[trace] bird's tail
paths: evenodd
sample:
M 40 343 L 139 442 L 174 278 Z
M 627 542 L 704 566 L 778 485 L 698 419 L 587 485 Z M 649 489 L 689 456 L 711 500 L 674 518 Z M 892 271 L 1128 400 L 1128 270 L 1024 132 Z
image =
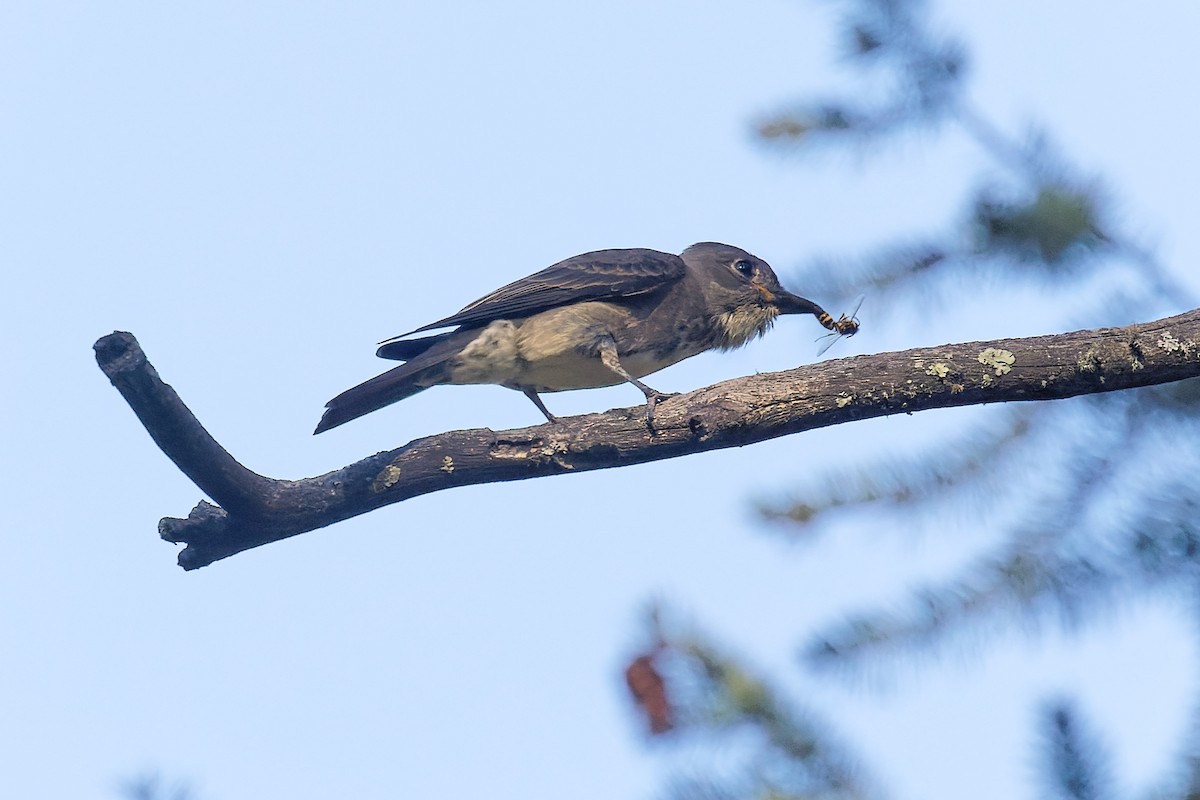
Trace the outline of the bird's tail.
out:
M 412 364 L 403 364 L 345 391 L 330 400 L 315 430 L 314 435 L 343 424 L 349 421 L 413 395 L 437 383 L 437 380 L 430 380 L 429 372 L 438 368 Z
M 479 330 L 461 330 L 413 340 L 388 340 L 377 352 L 381 357 L 404 360 L 408 362 L 341 393 L 326 404 L 326 409 L 313 434 L 322 432 L 406 398 L 432 386 L 447 382 L 448 361 L 479 334 Z

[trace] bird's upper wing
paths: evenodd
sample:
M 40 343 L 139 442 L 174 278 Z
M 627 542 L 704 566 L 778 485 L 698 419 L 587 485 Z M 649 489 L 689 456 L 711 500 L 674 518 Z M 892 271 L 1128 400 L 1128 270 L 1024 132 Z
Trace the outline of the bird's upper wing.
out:
M 528 316 L 552 308 L 581 301 L 611 299 L 647 293 L 676 282 L 687 270 L 680 256 L 647 249 L 614 249 L 587 253 L 564 260 L 537 273 L 507 285 L 470 304 L 455 314 L 411 331 L 415 333 L 450 326 L 481 326 L 499 319 Z

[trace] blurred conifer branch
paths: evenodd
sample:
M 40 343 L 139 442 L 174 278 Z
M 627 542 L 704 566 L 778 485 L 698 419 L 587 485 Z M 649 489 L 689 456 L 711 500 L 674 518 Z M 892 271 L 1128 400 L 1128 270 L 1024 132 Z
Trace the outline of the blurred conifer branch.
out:
M 1114 783 L 1108 756 L 1094 732 L 1087 728 L 1078 711 L 1070 701 L 1059 700 L 1046 704 L 1042 712 L 1044 751 L 1042 770 L 1045 786 L 1043 797 L 1065 800 L 1108 800 L 1113 797 L 1112 787 Z
M 123 782 L 121 786 L 121 795 L 128 800 L 194 800 L 196 796 L 188 783 L 180 780 L 170 782 L 157 772 L 147 772 Z
M 1194 476 L 1200 475 L 1200 379 L 1052 404 L 979 410 L 981 422 L 969 434 L 897 457 L 838 461 L 825 477 L 789 491 L 785 500 L 758 501 L 759 512 L 782 535 L 813 537 L 861 511 L 883 511 L 896 525 L 959 537 L 970 523 L 946 524 L 976 511 L 1004 509 L 1003 543 L 961 572 L 913 593 L 900 611 L 868 609 L 815 635 L 803 649 L 804 664 L 853 676 L 887 671 L 956 642 L 986 645 L 997 628 L 1039 629 L 1047 620 L 1070 629 L 1133 598 L 1161 595 L 1176 597 L 1200 618 L 1194 599 L 1200 584 L 1200 501 Z M 1023 284 L 1045 296 L 1057 296 L 1064 311 L 1087 325 L 1121 323 L 1147 313 L 1193 307 L 1197 300 L 1173 271 L 1118 224 L 1102 182 L 1066 159 L 1043 130 L 1012 137 L 971 104 L 966 85 L 970 70 L 966 46 L 937 32 L 921 0 L 841 0 L 841 36 L 846 63 L 859 71 L 863 86 L 852 96 L 798 101 L 754 124 L 763 144 L 792 153 L 823 153 L 834 147 L 873 157 L 901 135 L 966 136 L 985 158 L 956 215 L 862 255 L 814 258 L 796 281 L 815 294 L 847 300 L 865 291 L 875 324 L 883 317 L 926 325 L 939 301 L 969 309 L 987 283 Z M 1104 758 L 1067 700 L 1045 711 L 1044 761 L 1049 796 L 1100 799 L 1114 794 Z M 1165 797 L 1200 797 L 1200 734 L 1193 735 Z M 743 791 L 719 796 L 762 797 L 770 793 Z
M 1039 134 L 1022 141 L 1008 136 L 971 106 L 962 80 L 969 73 L 965 48 L 949 37 L 932 34 L 923 3 L 913 0 L 854 0 L 844 3 L 843 36 L 847 61 L 884 84 L 883 99 L 872 106 L 811 100 L 760 123 L 758 132 L 770 143 L 800 148 L 839 145 L 878 147 L 882 138 L 915 129 L 931 133 L 951 125 L 966 133 L 1007 177 L 1001 184 L 992 179 L 964 200 L 966 228 L 951 223 L 946 234 L 921 236 L 855 261 L 820 260 L 801 279 L 812 291 L 848 297 L 866 290 L 877 308 L 926 308 L 928 304 L 901 301 L 935 293 L 953 293 L 967 305 L 978 282 L 991 277 L 1024 280 L 1077 297 L 1085 282 L 1111 272 L 1116 288 L 1081 311 L 1091 323 L 1131 317 L 1149 307 L 1185 307 L 1194 298 L 1152 254 L 1121 232 L 1105 212 L 1104 193 L 1096 179 L 1086 179 Z M 1113 541 L 1127 518 L 1092 512 L 1115 493 L 1130 507 L 1176 508 L 1162 492 L 1162 484 L 1130 477 L 1147 461 L 1169 461 L 1179 473 L 1200 469 L 1200 453 L 1186 437 L 1165 452 L 1145 446 L 1157 432 L 1195 429 L 1197 387 L 1186 383 L 1167 389 L 1146 389 L 1122 396 L 1093 397 L 1058 406 L 990 411 L 994 419 L 949 447 L 943 442 L 928 454 L 839 469 L 814 486 L 793 491 L 788 503 L 762 503 L 767 519 L 792 522 L 810 535 L 831 519 L 828 513 L 873 505 L 925 509 L 930 518 L 955 503 L 1001 503 L 1011 507 L 1028 506 L 1027 518 L 1012 525 L 1009 548 L 945 590 L 932 590 L 913 602 L 934 612 L 917 614 L 909 626 L 865 615 L 817 641 L 808 651 L 831 661 L 905 641 L 928 641 L 931 634 L 996 608 L 1006 574 L 1014 597 L 1027 597 L 1018 571 L 988 569 L 1023 558 L 1039 561 L 1045 585 L 1063 583 L 1045 565 L 1071 563 L 1081 540 Z M 1059 496 L 1046 497 L 1046 453 L 1057 453 Z M 1118 486 L 1097 479 L 1096 465 L 1127 464 Z M 1026 602 L 999 604 L 1021 614 L 1034 609 Z M 1116 276 L 1132 271 L 1134 291 Z M 1192 519 L 1176 520 L 1192 533 Z M 1066 593 L 1054 592 L 1059 602 L 1068 603 Z
M 634 666 L 652 658 L 661 689 L 673 710 L 670 728 L 659 728 L 655 733 L 672 737 L 676 743 L 687 742 L 710 754 L 714 770 L 677 776 L 668 796 L 684 800 L 739 798 L 749 797 L 794 800 L 816 797 L 875 798 L 884 796 L 853 753 L 841 740 L 833 725 L 800 705 L 784 699 L 770 684 L 724 653 L 705 636 L 674 621 L 665 621 L 662 607 L 654 607 L 647 627 L 653 649 L 635 658 Z

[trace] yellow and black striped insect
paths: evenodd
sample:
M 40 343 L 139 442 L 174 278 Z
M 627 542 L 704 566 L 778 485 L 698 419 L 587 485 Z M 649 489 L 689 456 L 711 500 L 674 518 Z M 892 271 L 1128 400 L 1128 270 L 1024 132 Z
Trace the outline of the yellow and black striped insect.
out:
M 857 314 L 865 298 L 865 295 L 859 297 L 852 311 L 848 314 L 842 314 L 839 319 L 835 320 L 826 312 L 818 316 L 818 322 L 828 329 L 830 333 L 818 338 L 817 342 L 823 339 L 829 340 L 819 348 L 817 355 L 821 356 L 835 343 L 843 337 L 849 337 L 854 335 L 858 332 L 860 325 Z

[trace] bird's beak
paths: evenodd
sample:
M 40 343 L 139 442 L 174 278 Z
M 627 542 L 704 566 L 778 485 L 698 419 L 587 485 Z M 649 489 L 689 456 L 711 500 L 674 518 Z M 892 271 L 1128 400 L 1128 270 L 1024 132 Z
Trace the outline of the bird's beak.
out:
M 807 299 L 793 294 L 781 288 L 774 292 L 774 303 L 779 310 L 780 314 L 797 314 L 810 313 L 819 318 L 828 316 L 824 310 L 815 303 Z

